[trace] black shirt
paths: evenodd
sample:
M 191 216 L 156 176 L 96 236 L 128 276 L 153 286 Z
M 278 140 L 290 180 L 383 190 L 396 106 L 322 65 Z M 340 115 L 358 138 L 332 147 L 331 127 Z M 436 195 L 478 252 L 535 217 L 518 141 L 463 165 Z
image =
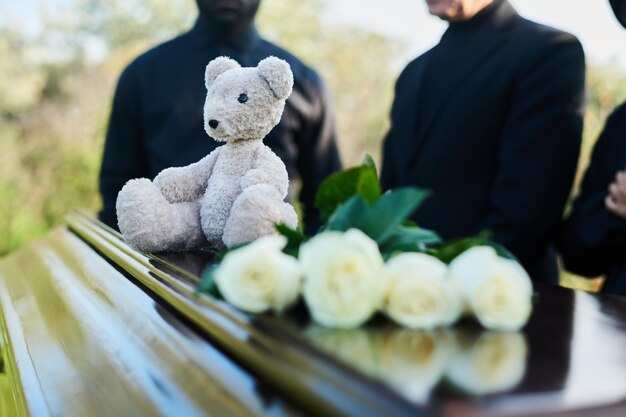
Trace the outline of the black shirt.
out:
M 585 68 L 582 47 L 574 36 L 520 17 L 507 0 L 496 0 L 470 20 L 451 24 L 438 45 L 408 64 L 398 78 L 391 116 L 391 128 L 385 140 L 381 179 L 384 189 L 413 184 L 430 190 L 432 194 L 412 216 L 419 225 L 436 230 L 445 239 L 474 235 L 484 230 L 491 230 L 493 239 L 511 250 L 535 280 L 557 282 L 558 270 L 552 243 L 556 237 L 575 173 L 581 140 Z
M 307 230 L 312 231 L 319 225 L 318 215 L 313 206 L 315 193 L 319 185 L 329 174 L 340 169 L 340 161 L 336 143 L 335 124 L 327 92 L 320 78 L 316 73 L 287 51 L 261 38 L 253 26 L 246 32 L 232 38 L 221 38 L 203 19 L 198 19 L 192 30 L 145 53 L 129 65 L 121 75 L 114 98 L 106 140 L 99 184 L 103 200 L 103 209 L 99 214 L 100 220 L 117 229 L 115 203 L 118 193 L 127 180 L 142 177 L 153 178 L 163 169 L 175 166 L 184 166 L 199 160 L 220 145 L 207 135 L 203 126 L 203 106 L 206 94 L 204 83 L 204 71 L 208 62 L 219 56 L 229 56 L 244 66 L 256 66 L 260 60 L 271 55 L 284 59 L 290 64 L 294 77 L 294 90 L 287 102 L 281 122 L 263 140 L 285 163 L 291 180 L 289 199 L 294 197 L 294 179 L 299 178 L 303 182 L 300 193 Z

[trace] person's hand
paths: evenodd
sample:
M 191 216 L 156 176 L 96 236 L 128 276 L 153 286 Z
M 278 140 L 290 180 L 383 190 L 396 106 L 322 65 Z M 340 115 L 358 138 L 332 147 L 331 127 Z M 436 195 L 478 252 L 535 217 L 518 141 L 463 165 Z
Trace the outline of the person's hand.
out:
M 608 211 L 621 218 L 626 219 L 626 171 L 619 171 L 616 173 L 615 180 L 609 186 L 609 192 L 605 199 L 605 205 Z

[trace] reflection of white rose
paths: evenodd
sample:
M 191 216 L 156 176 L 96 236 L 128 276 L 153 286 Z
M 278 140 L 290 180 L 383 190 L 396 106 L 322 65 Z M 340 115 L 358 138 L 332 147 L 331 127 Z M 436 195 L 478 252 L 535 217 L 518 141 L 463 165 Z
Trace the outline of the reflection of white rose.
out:
M 383 268 L 383 275 L 387 287 L 383 309 L 393 320 L 406 327 L 418 329 L 429 329 L 454 323 L 459 317 L 463 308 L 462 299 L 459 290 L 454 282 L 449 276 L 448 268 L 443 262 L 431 256 L 419 253 L 403 253 L 391 259 Z
M 215 273 L 215 280 L 221 293 L 228 302 L 244 311 L 257 313 L 269 310 L 280 312 L 297 300 L 301 286 L 301 269 L 296 259 L 281 252 L 282 248 L 286 245 L 286 238 L 272 235 L 261 238 L 245 246 L 228 253 L 225 257 Z
M 403 329 L 395 329 L 390 332 L 383 332 L 380 336 L 379 348 L 380 356 L 380 377 L 410 400 L 420 404 L 426 403 L 432 390 L 443 376 L 452 352 L 452 339 L 447 331 L 442 330 L 430 331 Z
M 517 262 L 499 257 L 492 247 L 474 247 L 461 254 L 451 262 L 450 267 L 452 276 L 462 290 L 466 302 L 473 313 L 484 327 L 491 329 L 504 330 L 517 330 L 524 326 L 529 318 L 532 307 L 532 286 L 530 278 L 526 272 Z
M 304 272 L 304 284 L 303 295 L 313 318 L 318 324 L 329 327 L 348 328 L 357 327 L 369 319 L 380 306 L 382 299 L 382 281 L 379 275 L 383 261 L 376 243 L 359 230 L 352 229 L 344 233 L 331 231 L 320 233 L 301 247 L 299 256 Z
M 364 328 L 352 329 L 333 329 L 314 325 L 306 328 L 303 335 L 316 346 L 330 355 L 352 366 L 366 374 L 375 377 L 377 374 L 377 360 L 373 337 L 368 330 Z
M 448 369 L 448 377 L 456 385 L 471 394 L 481 395 L 506 391 L 514 388 L 520 382 L 524 375 L 526 367 L 527 347 L 526 340 L 522 333 L 496 332 L 485 332 L 471 343 L 458 342 L 458 349 Z

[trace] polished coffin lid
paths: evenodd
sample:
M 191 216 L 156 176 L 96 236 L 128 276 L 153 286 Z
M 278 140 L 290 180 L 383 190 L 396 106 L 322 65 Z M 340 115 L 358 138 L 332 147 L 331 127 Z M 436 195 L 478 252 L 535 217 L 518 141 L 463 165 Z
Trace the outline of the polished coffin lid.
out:
M 4 367 L 0 376 L 0 416 L 178 416 L 297 416 L 302 414 L 281 396 L 210 343 L 187 321 L 166 305 L 152 298 L 85 242 L 65 228 L 61 228 L 0 262 L 0 297 L 2 322 Z
M 626 301 L 620 297 L 602 296 L 536 284 L 533 316 L 524 331 L 515 333 L 489 332 L 468 320 L 451 329 L 425 332 L 402 329 L 379 317 L 360 330 L 334 330 L 312 325 L 303 306 L 283 317 L 245 314 L 218 300 L 194 292 L 202 270 L 215 261 L 210 254 L 201 252 L 145 256 L 130 249 L 117 234 L 89 217 L 77 214 L 70 217 L 67 226 L 0 262 L 0 300 L 2 304 L 4 372 L 0 374 L 0 406 L 33 415 L 408 415 L 626 415 Z

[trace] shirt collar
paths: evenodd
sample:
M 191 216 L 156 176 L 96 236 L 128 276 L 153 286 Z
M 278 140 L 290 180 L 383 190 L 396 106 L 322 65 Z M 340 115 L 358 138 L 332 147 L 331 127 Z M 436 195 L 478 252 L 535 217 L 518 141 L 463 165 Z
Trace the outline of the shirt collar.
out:
M 510 22 L 517 16 L 517 13 L 507 0 L 495 0 L 482 10 L 471 19 L 466 21 L 451 22 L 441 41 L 459 37 L 460 36 L 465 37 L 470 33 L 474 34 L 485 28 L 507 29 L 511 27 Z
M 235 35 L 229 36 L 225 36 L 217 32 L 217 30 L 199 16 L 189 34 L 196 39 L 199 45 L 204 46 L 219 44 L 230 47 L 238 51 L 242 51 L 250 49 L 256 45 L 261 39 L 259 34 L 254 24 L 244 31 Z

